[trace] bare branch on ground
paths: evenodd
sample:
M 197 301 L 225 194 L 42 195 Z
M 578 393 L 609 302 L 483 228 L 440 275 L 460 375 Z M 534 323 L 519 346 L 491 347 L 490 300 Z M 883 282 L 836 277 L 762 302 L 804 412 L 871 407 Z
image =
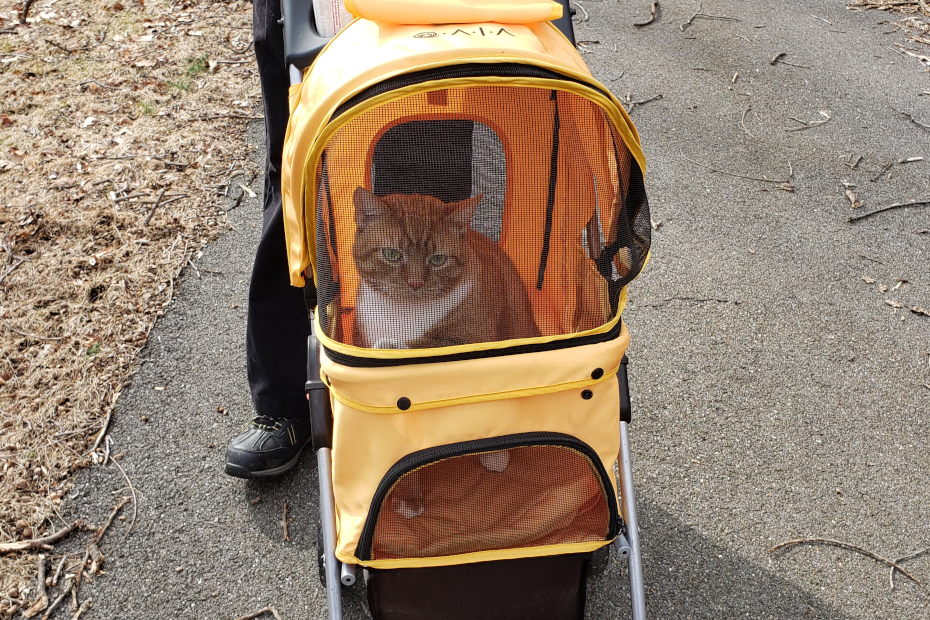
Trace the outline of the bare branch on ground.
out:
M 814 544 L 820 544 L 829 545 L 851 550 L 890 566 L 898 570 L 921 587 L 925 587 L 922 582 L 895 562 L 859 546 L 831 539 L 823 538 L 806 538 L 804 539 L 795 539 L 783 542 L 769 549 L 769 553 L 773 553 L 779 550 L 792 546 L 805 544 L 809 545 Z

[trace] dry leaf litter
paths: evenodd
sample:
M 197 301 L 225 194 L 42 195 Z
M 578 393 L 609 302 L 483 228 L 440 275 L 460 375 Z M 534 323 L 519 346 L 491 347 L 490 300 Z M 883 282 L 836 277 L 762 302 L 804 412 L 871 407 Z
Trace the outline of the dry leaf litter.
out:
M 887 1 L 875 0 L 857 0 L 847 5 L 850 9 L 859 10 L 875 9 L 889 11 L 897 14 L 907 16 L 894 24 L 895 28 L 902 30 L 908 41 L 923 45 L 930 46 L 930 0 L 891 0 Z M 914 57 L 924 65 L 930 67 L 930 59 L 923 55 L 918 55 Z
M 38 0 L 30 7 L 26 24 L 19 23 L 23 5 L 0 0 L 0 155 L 0 475 L 0 543 L 37 538 L 63 527 L 56 513 L 72 474 L 97 458 L 90 451 L 121 390 L 137 367 L 138 354 L 155 322 L 177 292 L 177 276 L 187 262 L 229 225 L 222 210 L 226 194 L 235 198 L 260 173 L 249 160 L 249 149 L 242 137 L 247 120 L 261 118 L 260 96 L 251 45 L 251 4 L 144 0 Z M 30 605 L 35 595 L 36 554 L 16 553 L 0 557 L 0 619 Z

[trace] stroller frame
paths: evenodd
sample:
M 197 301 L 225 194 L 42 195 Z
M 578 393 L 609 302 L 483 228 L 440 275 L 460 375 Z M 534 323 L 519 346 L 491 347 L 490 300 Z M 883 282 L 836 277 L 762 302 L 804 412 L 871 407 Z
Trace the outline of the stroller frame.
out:
M 313 449 L 316 455 L 319 490 L 319 522 L 322 546 L 318 551 L 320 565 L 324 568 L 326 595 L 330 620 L 342 620 L 341 588 L 354 586 L 357 580 L 356 566 L 338 561 L 336 554 L 336 514 L 332 475 L 332 457 L 333 419 L 329 388 L 320 378 L 320 342 L 313 332 L 308 340 L 306 388 L 311 416 Z M 620 405 L 620 449 L 618 461 L 620 505 L 623 525 L 612 545 L 617 556 L 627 560 L 629 572 L 631 616 L 634 620 L 646 620 L 645 596 L 629 434 L 632 412 L 627 373 L 628 357 L 624 355 L 617 376 Z M 315 29 L 312 0 L 281 0 L 281 23 L 284 31 L 285 58 L 291 86 L 301 84 L 305 72 L 330 39 L 320 35 Z M 563 6 L 563 16 L 552 22 L 574 46 L 575 42 L 571 17 L 575 12 L 570 5 L 570 0 L 555 0 Z M 315 288 L 307 296 L 311 325 L 316 299 Z

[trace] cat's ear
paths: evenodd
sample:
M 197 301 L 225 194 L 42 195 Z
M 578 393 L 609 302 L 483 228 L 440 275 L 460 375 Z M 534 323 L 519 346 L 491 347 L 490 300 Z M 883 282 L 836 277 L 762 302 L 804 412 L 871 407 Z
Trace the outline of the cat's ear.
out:
M 458 233 L 463 235 L 469 230 L 473 214 L 483 198 L 483 193 L 477 196 L 450 204 L 452 209 L 448 218 Z
M 364 228 L 367 223 L 372 219 L 384 214 L 387 208 L 384 202 L 377 197 L 373 193 L 362 187 L 357 187 L 353 194 L 353 201 L 355 208 L 355 223 L 358 228 Z

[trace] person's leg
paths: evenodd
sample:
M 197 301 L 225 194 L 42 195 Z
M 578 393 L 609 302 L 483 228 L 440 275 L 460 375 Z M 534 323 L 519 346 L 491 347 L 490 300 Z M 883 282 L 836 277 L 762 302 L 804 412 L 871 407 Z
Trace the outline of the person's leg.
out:
M 306 343 L 310 330 L 303 290 L 290 286 L 287 261 L 281 197 L 281 157 L 288 118 L 288 77 L 284 59 L 283 31 L 278 22 L 280 15 L 279 0 L 254 0 L 253 9 L 254 46 L 263 96 L 267 151 L 264 192 L 263 231 L 257 250 L 250 284 L 246 344 L 248 379 L 256 415 L 245 431 L 233 440 L 226 453 L 226 474 L 247 478 L 281 474 L 294 466 L 302 449 L 310 439 L 308 409 L 304 394 L 306 375 Z

